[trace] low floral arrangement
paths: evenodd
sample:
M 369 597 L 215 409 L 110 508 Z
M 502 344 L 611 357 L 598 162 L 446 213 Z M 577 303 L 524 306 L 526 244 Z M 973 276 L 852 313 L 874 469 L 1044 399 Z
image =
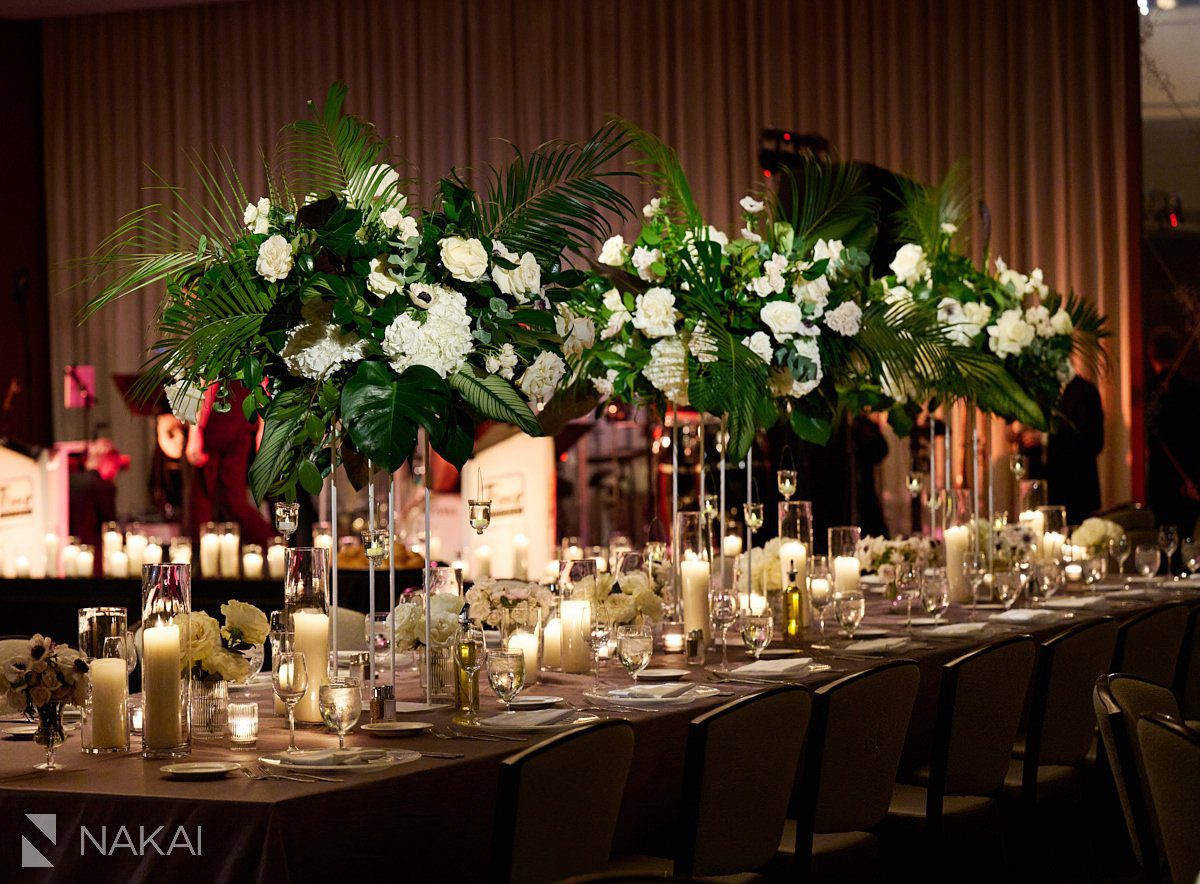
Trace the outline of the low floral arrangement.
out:
M 395 647 L 399 650 L 410 650 L 423 647 L 425 642 L 425 606 L 422 597 L 397 605 L 393 614 Z M 445 645 L 450 641 L 458 627 L 464 604 L 463 598 L 456 593 L 434 593 L 430 598 L 430 639 L 434 645 Z
M 1097 517 L 1093 517 L 1084 520 L 1071 534 L 1071 543 L 1076 546 L 1091 548 L 1101 546 L 1105 546 L 1112 541 L 1119 540 L 1125 533 L 1123 528 L 1116 523 L 1109 520 Z
M 31 639 L 27 653 L 12 657 L 4 662 L 2 670 L 7 705 L 32 720 L 37 719 L 43 728 L 48 728 L 55 742 L 61 742 L 65 739 L 60 712 L 62 704 L 71 703 L 81 707 L 87 699 L 89 688 L 89 666 L 78 652 L 64 645 L 57 645 L 49 638 L 36 633 Z
M 232 683 L 245 683 L 250 671 L 250 664 L 243 652 L 263 643 L 269 635 L 269 622 L 263 611 L 253 605 L 236 600 L 231 600 L 221 606 L 224 625 L 203 611 L 196 611 L 175 618 L 189 639 L 183 652 L 185 661 L 193 679 L 206 682 L 226 681 Z
M 604 619 L 615 624 L 631 624 L 641 616 L 656 622 L 662 619 L 664 611 L 661 595 L 648 575 L 642 572 L 628 572 L 618 577 L 609 571 L 592 577 L 586 577 L 576 583 L 573 598 L 587 598 L 599 609 Z
M 507 615 L 510 623 L 522 626 L 529 626 L 537 623 L 539 611 L 544 622 L 553 605 L 553 594 L 549 589 L 523 581 L 511 580 L 499 580 L 488 577 L 478 580 L 464 594 L 469 607 L 469 617 L 491 627 L 499 627 Z
M 1043 539 L 1040 535 L 1036 534 L 1030 524 L 1010 523 L 995 527 L 990 532 L 990 540 L 994 563 L 1003 566 L 1028 560 Z M 986 542 L 979 548 L 988 548 Z
M 881 536 L 867 536 L 860 540 L 856 550 L 856 555 L 864 572 L 877 574 L 884 581 L 889 583 L 895 579 L 896 568 L 903 563 L 929 562 L 933 554 L 933 544 L 929 538 L 921 536 L 889 538 Z
M 783 577 L 780 564 L 779 551 L 781 543 L 780 538 L 773 538 L 760 547 L 753 547 L 748 553 L 742 553 L 737 560 L 739 570 L 738 583 L 739 589 L 744 585 L 746 570 L 749 567 L 751 591 L 763 594 L 783 590 Z

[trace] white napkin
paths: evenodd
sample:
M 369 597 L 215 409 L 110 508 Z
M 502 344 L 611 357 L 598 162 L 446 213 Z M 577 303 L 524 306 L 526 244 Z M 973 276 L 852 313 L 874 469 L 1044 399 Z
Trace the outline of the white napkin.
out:
M 525 728 L 557 724 L 573 715 L 576 710 L 568 709 L 546 709 L 505 713 L 484 719 L 480 723 L 489 726 L 498 727 Z
M 905 647 L 908 643 L 908 639 L 903 637 L 891 637 L 875 639 L 854 641 L 847 645 L 843 650 L 855 653 L 878 653 L 896 650 Z
M 759 660 L 736 668 L 730 671 L 736 674 L 783 674 L 807 668 L 811 662 L 811 658 L 805 657 L 793 657 L 767 660 Z
M 626 688 L 613 688 L 608 691 L 608 697 L 630 699 L 665 699 L 678 697 L 692 690 L 694 685 L 687 683 L 669 682 L 664 684 L 646 685 L 636 685 Z
M 1104 598 L 1096 596 L 1066 596 L 1058 598 L 1051 598 L 1042 603 L 1042 607 L 1054 609 L 1084 609 L 1104 604 Z
M 1129 588 L 1113 591 L 1106 594 L 1106 598 L 1115 599 L 1131 599 L 1135 600 L 1142 599 L 1147 600 L 1152 599 L 1156 596 L 1144 589 Z
M 1054 616 L 1054 612 L 1046 609 L 1013 609 L 990 615 L 989 620 L 995 622 L 1025 624 Z
M 433 704 L 429 704 L 422 702 L 397 701 L 395 705 L 395 711 L 398 713 L 408 713 L 432 711 L 446 707 L 444 705 Z
M 351 748 L 347 749 L 307 750 L 277 756 L 286 764 L 302 766 L 313 765 L 349 765 L 366 763 L 387 757 L 387 752 L 383 750 L 360 748 Z
M 928 630 L 927 635 L 936 636 L 952 637 L 977 635 L 986 629 L 986 622 L 963 622 L 942 625 Z

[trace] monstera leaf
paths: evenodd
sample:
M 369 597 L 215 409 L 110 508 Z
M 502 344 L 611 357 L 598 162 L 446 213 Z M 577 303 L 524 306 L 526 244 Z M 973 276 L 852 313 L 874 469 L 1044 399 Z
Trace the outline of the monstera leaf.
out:
M 383 362 L 367 361 L 362 363 L 343 389 L 341 399 L 341 421 L 357 449 L 381 469 L 392 473 L 410 457 L 416 444 L 418 426 L 426 429 L 435 447 L 455 421 L 451 414 L 449 389 L 445 381 L 434 371 L 423 366 L 411 366 L 399 377 Z

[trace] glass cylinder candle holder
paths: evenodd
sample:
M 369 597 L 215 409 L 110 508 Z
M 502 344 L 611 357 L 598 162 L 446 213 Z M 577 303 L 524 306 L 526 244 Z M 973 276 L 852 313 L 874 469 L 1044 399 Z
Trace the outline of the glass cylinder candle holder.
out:
M 128 630 L 127 608 L 114 606 L 84 607 L 78 610 L 79 653 L 88 661 L 102 657 L 106 640 L 112 638 L 116 639 L 123 643 L 127 658 L 132 651 L 132 636 Z
M 664 621 L 661 628 L 662 648 L 665 653 L 684 653 L 686 638 L 684 624 L 680 621 Z
M 806 584 L 808 558 L 812 555 L 813 531 L 811 502 L 786 500 L 779 503 L 778 511 L 779 534 L 780 586 L 787 587 L 789 572 L 795 572 L 797 585 L 803 588 Z
M 299 504 L 295 502 L 277 501 L 274 505 L 274 520 L 276 530 L 285 538 L 290 538 L 297 529 L 299 521 Z
M 560 664 L 562 671 L 575 674 L 586 674 L 590 672 L 591 656 L 589 641 L 591 626 L 591 605 L 597 573 L 595 560 L 581 559 L 562 562 L 559 585 L 561 599 L 559 615 L 560 625 Z
M 858 591 L 861 571 L 861 564 L 857 554 L 859 541 L 861 540 L 861 528 L 854 526 L 839 526 L 828 528 L 828 552 L 835 593 L 844 594 L 852 594 Z
M 686 633 L 690 634 L 696 630 L 702 630 L 706 643 L 711 636 L 711 627 L 709 619 L 709 596 L 711 580 L 711 559 L 707 541 L 706 520 L 703 513 L 684 511 L 676 515 L 676 541 L 680 559 L 678 567 L 678 583 Z
M 142 688 L 143 727 L 142 754 L 144 758 L 166 758 L 187 756 L 191 748 L 189 709 L 190 699 L 190 680 L 187 666 L 191 604 L 190 566 L 185 564 L 144 565 L 142 575 Z
M 214 578 L 219 576 L 220 570 L 220 548 L 221 538 L 217 523 L 213 522 L 206 522 L 200 526 L 199 543 L 200 575 L 205 578 Z
M 128 671 L 126 665 L 126 637 L 122 636 L 104 639 L 101 655 L 91 660 L 88 696 L 84 704 L 81 734 L 81 749 L 86 754 L 103 754 L 129 751 L 130 745 L 129 724 L 127 712 L 128 696 Z
M 264 557 L 262 547 L 256 544 L 248 544 L 242 547 L 242 573 L 245 580 L 258 580 L 263 578 L 264 572 Z
M 239 576 L 239 556 L 241 547 L 240 532 L 240 524 L 233 522 L 224 522 L 219 524 L 219 574 L 222 578 L 235 579 Z
M 945 563 L 951 601 L 964 604 L 970 601 L 968 581 L 964 569 L 967 554 L 978 547 L 978 540 L 973 525 L 971 509 L 973 491 L 969 489 L 957 489 L 952 492 L 947 510 L 947 520 L 942 530 Z
M 193 551 L 191 538 L 187 537 L 173 537 L 170 542 L 168 556 L 170 563 L 177 564 L 192 564 Z
M 285 572 L 286 542 L 283 536 L 275 536 L 266 551 L 266 565 L 268 576 L 272 579 L 283 579 Z
M 141 735 L 143 730 L 143 708 L 140 703 L 131 700 L 128 705 L 128 716 L 130 731 L 132 734 Z
M 1037 511 L 1040 516 L 1042 531 L 1040 535 L 1039 550 L 1039 555 L 1043 562 L 1054 562 L 1061 561 L 1063 557 L 1063 547 L 1068 542 L 1069 534 L 1066 507 L 1059 505 L 1045 505 L 1039 507 Z
M 248 702 L 246 703 L 229 703 L 227 724 L 231 749 L 235 750 L 256 749 L 259 723 L 259 708 L 257 703 Z
M 328 551 L 323 548 L 289 548 L 286 553 L 284 587 L 284 614 L 288 630 L 294 634 L 293 651 L 304 654 L 308 676 L 308 688 L 297 704 L 295 711 L 296 721 L 307 724 L 320 724 L 322 720 L 319 707 L 319 688 L 328 681 L 330 642 L 330 623 L 328 603 Z
M 562 633 L 561 608 L 561 602 L 558 597 L 554 597 L 544 615 L 542 634 L 542 669 L 548 671 L 554 671 L 561 670 L 561 637 Z
M 475 530 L 477 534 L 481 534 L 489 527 L 491 519 L 491 499 L 470 499 L 468 505 L 469 525 Z

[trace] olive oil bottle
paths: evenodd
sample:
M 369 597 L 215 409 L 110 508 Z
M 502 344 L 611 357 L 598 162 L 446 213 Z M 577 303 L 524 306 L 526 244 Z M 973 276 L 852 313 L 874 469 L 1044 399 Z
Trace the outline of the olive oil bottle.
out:
M 783 644 L 788 647 L 798 647 L 803 639 L 807 624 L 806 598 L 797 582 L 797 571 L 791 570 L 788 574 L 788 583 L 783 593 L 783 615 L 782 632 Z

